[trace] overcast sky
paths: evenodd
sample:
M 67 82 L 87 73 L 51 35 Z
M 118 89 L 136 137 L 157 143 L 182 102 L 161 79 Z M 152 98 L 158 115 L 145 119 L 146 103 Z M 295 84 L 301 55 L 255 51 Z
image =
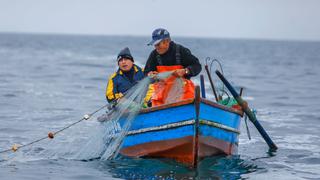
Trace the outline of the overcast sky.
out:
M 320 41 L 320 0 L 203 0 L 0 0 L 0 32 L 33 32 L 56 33 L 81 34 L 134 35 L 150 36 L 154 28 L 161 27 L 168 29 L 172 36 L 205 37 L 230 38 L 286 39 L 293 40 L 313 40 Z

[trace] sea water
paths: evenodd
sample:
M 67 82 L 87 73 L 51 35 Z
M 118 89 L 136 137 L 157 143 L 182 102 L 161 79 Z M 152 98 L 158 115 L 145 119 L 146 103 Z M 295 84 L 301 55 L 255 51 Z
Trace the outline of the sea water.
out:
M 226 78 L 238 89 L 244 87 L 243 97 L 249 102 L 250 107 L 257 110 L 257 116 L 261 123 L 279 148 L 277 152 L 268 152 L 268 147 L 250 122 L 249 127 L 252 139 L 248 140 L 246 129 L 242 121 L 238 155 L 233 156 L 209 158 L 201 162 L 197 169 L 191 169 L 168 159 L 148 159 L 119 157 L 112 160 L 93 158 L 82 160 L 73 157 L 86 146 L 95 147 L 94 144 L 88 145 L 87 139 L 98 134 L 101 126 L 95 118 L 105 112 L 101 111 L 88 121 L 84 121 L 66 130 L 51 140 L 47 139 L 13 153 L 0 154 L 0 179 L 143 179 L 271 179 L 320 179 L 320 173 L 320 112 L 319 90 L 320 84 L 320 42 L 276 41 L 233 39 L 176 38 L 172 40 L 187 46 L 204 66 L 206 57 L 217 58 L 222 64 Z M 11 148 L 13 144 L 25 144 L 62 128 L 82 118 L 84 114 L 91 113 L 106 104 L 105 93 L 108 78 L 117 68 L 116 56 L 121 49 L 127 46 L 130 48 L 136 64 L 143 67 L 152 48 L 147 46 L 150 37 L 126 37 L 28 34 L 9 34 L 1 33 L 0 41 L 0 150 Z M 207 99 L 214 100 L 208 79 L 205 75 Z M 199 85 L 199 77 L 194 77 L 193 81 Z M 219 85 L 217 77 L 212 74 L 215 83 Z M 213 63 L 213 71 L 219 67 Z M 205 74 L 204 67 L 201 74 Z M 92 149 L 95 153 L 98 149 Z

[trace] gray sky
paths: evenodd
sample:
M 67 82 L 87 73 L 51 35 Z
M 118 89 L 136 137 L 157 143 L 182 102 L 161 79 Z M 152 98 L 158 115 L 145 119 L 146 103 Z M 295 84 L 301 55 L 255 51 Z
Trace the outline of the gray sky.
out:
M 0 32 L 38 32 L 53 33 L 86 34 L 129 35 L 145 35 L 149 36 L 154 29 L 158 27 L 163 27 L 169 30 L 172 36 L 205 37 L 232 38 L 251 38 L 274 39 L 305 40 L 313 40 L 320 41 L 320 0 L 83 0 L 0 0 Z

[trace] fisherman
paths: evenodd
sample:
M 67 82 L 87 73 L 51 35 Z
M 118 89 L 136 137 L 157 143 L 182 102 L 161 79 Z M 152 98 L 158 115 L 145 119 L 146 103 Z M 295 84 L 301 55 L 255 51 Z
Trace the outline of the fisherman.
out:
M 142 69 L 138 66 L 134 64 L 134 59 L 130 52 L 129 48 L 127 47 L 123 49 L 122 49 L 118 55 L 117 58 L 118 65 L 119 67 L 117 71 L 109 78 L 108 84 L 106 90 L 106 97 L 109 103 L 114 102 L 123 96 L 125 92 L 131 88 L 132 86 L 136 84 L 136 82 L 144 78 L 144 75 Z
M 184 84 L 183 90 L 184 90 L 181 100 L 185 99 L 194 98 L 194 85 L 190 78 L 199 74 L 202 68 L 197 57 L 194 56 L 189 49 L 171 40 L 169 32 L 166 29 L 160 28 L 153 30 L 152 37 L 152 41 L 147 45 L 153 45 L 155 48 L 150 54 L 144 69 L 144 74 L 149 76 L 153 76 L 159 73 L 163 72 L 172 71 L 172 75 L 179 78 L 183 78 Z M 175 78 L 170 77 L 164 81 L 165 83 L 154 83 L 150 89 L 153 90 L 152 97 L 151 96 L 152 106 L 163 105 L 166 101 L 167 94 L 172 87 Z M 151 94 L 149 90 L 147 96 Z M 162 85 L 166 83 L 166 87 Z

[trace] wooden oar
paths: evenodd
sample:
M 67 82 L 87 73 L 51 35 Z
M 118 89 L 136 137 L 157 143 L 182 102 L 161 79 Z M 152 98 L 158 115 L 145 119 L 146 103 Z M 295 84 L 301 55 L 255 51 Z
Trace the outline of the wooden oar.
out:
M 271 139 L 267 133 L 261 125 L 254 114 L 250 109 L 247 102 L 243 100 L 231 85 L 225 78 L 217 69 L 216 72 L 216 73 L 231 93 L 238 103 L 242 108 L 242 109 L 246 114 L 249 118 L 250 121 L 254 124 L 256 128 L 269 146 L 270 150 L 276 150 L 277 148 L 277 147 Z

